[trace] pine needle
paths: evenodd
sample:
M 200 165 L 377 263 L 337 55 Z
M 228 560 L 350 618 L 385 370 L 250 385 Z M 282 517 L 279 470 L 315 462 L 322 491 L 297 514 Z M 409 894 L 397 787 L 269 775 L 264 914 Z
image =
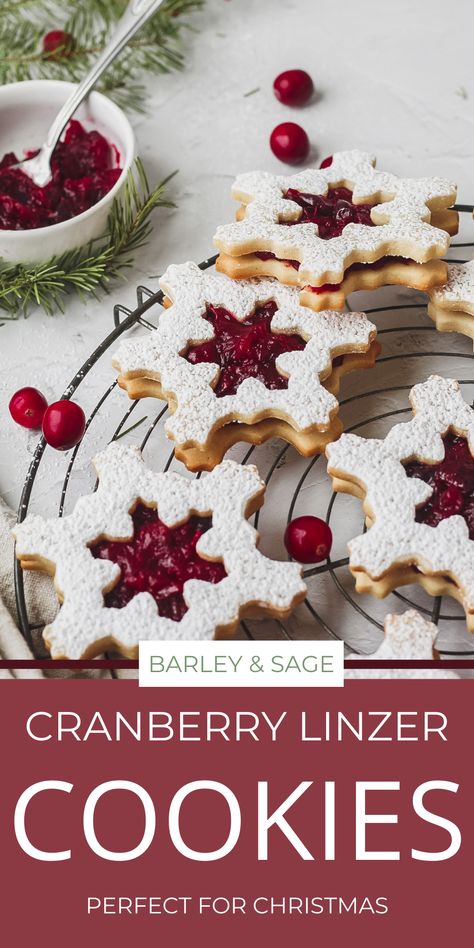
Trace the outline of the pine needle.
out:
M 124 277 L 124 273 L 133 263 L 135 252 L 146 243 L 152 228 L 150 216 L 157 207 L 174 207 L 173 203 L 164 198 L 166 186 L 173 174 L 151 190 L 141 161 L 137 158 L 129 173 L 121 196 L 114 201 L 108 220 L 108 232 L 105 238 L 40 264 L 24 265 L 10 264 L 0 261 L 0 306 L 6 319 L 14 319 L 21 315 L 28 316 L 32 306 L 38 305 L 48 314 L 64 310 L 66 298 L 74 292 L 82 297 L 91 292 L 97 299 L 101 291 L 107 291 L 111 282 Z

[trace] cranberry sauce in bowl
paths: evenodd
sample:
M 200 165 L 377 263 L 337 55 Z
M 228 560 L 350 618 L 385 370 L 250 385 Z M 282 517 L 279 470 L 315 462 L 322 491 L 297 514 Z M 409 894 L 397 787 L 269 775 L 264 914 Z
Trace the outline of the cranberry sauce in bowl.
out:
M 63 137 L 56 147 L 51 160 L 52 180 L 44 187 L 38 187 L 17 163 L 20 159 L 12 152 L 5 154 L 0 161 L 0 228 L 4 230 L 24 230 L 44 227 L 62 222 L 77 216 L 96 204 L 110 191 L 121 175 L 120 157 L 116 148 L 97 130 L 87 131 L 79 121 L 72 119 L 69 124 Z M 31 150 L 26 153 L 26 157 L 33 157 L 38 152 Z

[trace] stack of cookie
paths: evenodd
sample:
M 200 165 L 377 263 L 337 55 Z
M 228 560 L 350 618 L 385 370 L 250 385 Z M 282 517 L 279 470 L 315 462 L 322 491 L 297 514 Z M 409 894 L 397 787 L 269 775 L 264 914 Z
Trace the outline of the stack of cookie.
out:
M 212 470 L 231 446 L 240 441 L 256 444 L 274 436 L 282 437 L 305 456 L 314 455 L 341 435 L 337 397 L 341 376 L 350 370 L 372 366 L 379 351 L 374 327 L 363 313 L 341 313 L 347 292 L 394 282 L 426 290 L 442 285 L 448 278 L 447 264 L 440 259 L 449 247 L 450 235 L 457 231 L 458 215 L 451 207 L 456 197 L 455 185 L 442 178 L 407 179 L 375 170 L 375 160 L 360 150 L 336 153 L 322 168 L 284 177 L 261 172 L 238 175 L 231 192 L 239 203 L 237 222 L 219 227 L 214 240 L 220 252 L 215 271 L 203 272 L 193 263 L 169 267 L 160 282 L 168 310 L 160 316 L 158 328 L 144 339 L 124 341 L 113 359 L 121 385 L 133 399 L 149 395 L 167 399 L 171 412 L 164 429 L 175 444 L 176 455 L 191 471 Z

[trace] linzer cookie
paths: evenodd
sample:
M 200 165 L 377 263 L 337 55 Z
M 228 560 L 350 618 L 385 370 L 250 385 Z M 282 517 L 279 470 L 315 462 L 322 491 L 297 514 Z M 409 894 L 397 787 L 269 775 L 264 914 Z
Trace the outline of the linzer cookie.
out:
M 448 280 L 446 284 L 430 292 L 430 302 L 428 306 L 428 313 L 435 322 L 438 330 L 458 332 L 468 336 L 474 340 L 474 259 L 464 264 L 448 264 Z
M 176 456 L 192 470 L 213 469 L 230 446 L 241 441 L 258 443 L 277 435 L 295 446 L 303 455 L 313 455 L 339 436 L 342 427 L 337 417 L 338 403 L 335 395 L 344 372 L 372 365 L 378 351 L 375 328 L 363 313 L 311 312 L 300 305 L 298 291 L 269 279 L 234 281 L 212 270 L 203 271 L 194 263 L 169 266 L 160 283 L 170 305 L 161 313 L 157 329 L 140 338 L 124 341 L 112 360 L 119 373 L 119 383 L 133 399 L 150 395 L 168 400 L 171 413 L 165 424 L 166 435 L 174 441 Z
M 255 467 L 225 461 L 202 479 L 189 479 L 173 472 L 155 473 L 146 467 L 138 448 L 111 443 L 93 462 L 99 477 L 98 491 L 80 499 L 69 516 L 48 520 L 32 515 L 14 529 L 17 556 L 25 569 L 42 570 L 53 576 L 61 607 L 55 620 L 44 629 L 44 638 L 54 658 L 78 659 L 94 656 L 111 647 L 132 658 L 136 657 L 139 640 L 150 639 L 202 640 L 230 635 L 243 615 L 264 615 L 285 619 L 306 593 L 299 565 L 274 561 L 262 555 L 257 548 L 258 533 L 246 520 L 263 502 L 264 486 Z
M 328 307 L 341 308 L 348 292 L 358 289 L 372 289 L 390 282 L 425 290 L 446 282 L 448 266 L 439 259 L 449 247 L 449 234 L 457 233 L 458 215 L 451 207 L 456 197 L 456 186 L 443 178 L 402 178 L 374 169 L 375 159 L 368 154 L 357 150 L 336 153 L 324 168 L 306 170 L 291 176 L 257 172 L 238 175 L 231 193 L 241 204 L 235 223 L 218 227 L 214 242 L 220 253 L 216 268 L 236 279 L 269 274 L 284 283 L 300 286 L 302 304 L 318 310 Z
M 369 530 L 349 543 L 349 563 L 356 580 L 357 591 L 383 597 L 399 586 L 418 582 L 433 596 L 448 595 L 457 599 L 465 610 L 468 629 L 474 631 L 474 411 L 462 398 L 459 382 L 433 375 L 425 382 L 414 386 L 409 396 L 414 415 L 411 421 L 395 425 L 384 439 L 368 439 L 348 434 L 327 448 L 328 469 L 333 478 L 334 490 L 351 494 L 363 500 Z
M 401 661 L 411 660 L 428 661 L 440 658 L 435 648 L 435 643 L 438 633 L 438 629 L 435 624 L 422 617 L 416 610 L 412 609 L 400 615 L 388 614 L 384 622 L 384 638 L 377 650 L 369 655 L 351 655 L 347 657 L 357 666 L 357 661 L 362 659 Z M 346 679 L 364 679 L 368 678 L 385 679 L 423 678 L 428 679 L 457 679 L 458 675 L 443 668 L 439 661 L 438 668 L 428 669 L 403 669 L 399 668 L 365 669 L 349 668 L 345 673 Z

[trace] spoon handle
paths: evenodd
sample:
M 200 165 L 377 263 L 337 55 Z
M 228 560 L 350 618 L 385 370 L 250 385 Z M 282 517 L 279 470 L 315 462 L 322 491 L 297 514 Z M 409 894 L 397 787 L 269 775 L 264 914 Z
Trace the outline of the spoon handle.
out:
M 48 131 L 42 151 L 49 164 L 50 157 L 66 125 L 83 100 L 87 96 L 102 74 L 140 28 L 158 9 L 165 0 L 131 0 L 106 46 L 88 73 L 68 98 L 54 120 Z

